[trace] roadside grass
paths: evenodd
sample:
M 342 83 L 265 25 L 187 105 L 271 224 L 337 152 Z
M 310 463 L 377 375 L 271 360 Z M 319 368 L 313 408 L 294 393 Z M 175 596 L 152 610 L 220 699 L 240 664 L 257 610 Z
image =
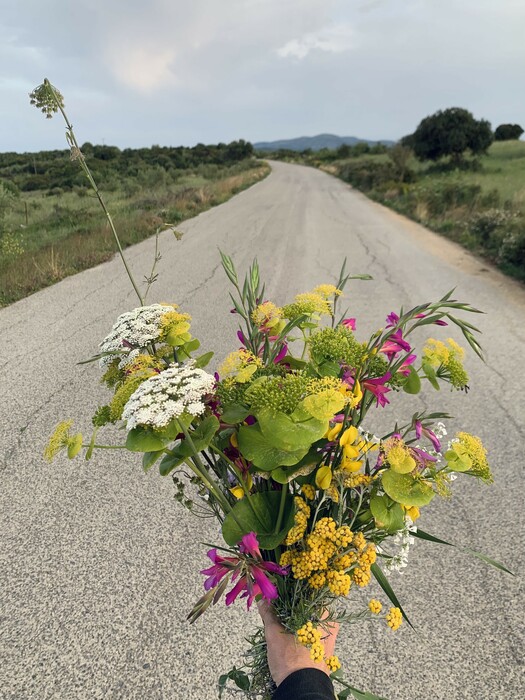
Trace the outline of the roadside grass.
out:
M 66 277 L 110 259 L 116 252 L 114 239 L 99 204 L 88 189 L 79 189 L 54 195 L 38 191 L 22 193 L 12 204 L 4 219 L 4 234 L 0 240 L 0 307 L 10 304 Z M 130 180 L 103 196 L 113 218 L 123 247 L 127 247 L 154 234 L 157 228 L 165 224 L 175 225 L 227 200 L 235 194 L 251 186 L 268 175 L 270 168 L 265 162 L 251 160 L 228 166 L 210 168 L 207 178 L 203 173 L 186 173 L 174 183 L 165 182 L 158 186 L 145 187 Z
M 302 162 L 322 169 L 341 178 L 373 199 L 452 239 L 489 260 L 506 273 L 525 282 L 525 141 L 494 142 L 486 155 L 474 161 L 466 162 L 460 170 L 447 161 L 435 164 L 421 163 L 414 158 L 408 159 L 406 171 L 402 175 L 388 153 L 359 155 L 341 160 L 308 154 Z

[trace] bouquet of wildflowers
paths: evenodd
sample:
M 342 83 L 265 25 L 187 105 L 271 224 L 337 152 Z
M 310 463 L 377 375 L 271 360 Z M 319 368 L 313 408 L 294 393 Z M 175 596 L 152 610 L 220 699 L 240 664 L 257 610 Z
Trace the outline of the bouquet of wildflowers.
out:
M 111 393 L 108 403 L 98 408 L 93 416 L 94 432 L 89 442 L 72 432 L 70 420 L 59 424 L 45 452 L 50 460 L 64 447 L 72 459 L 85 446 L 87 459 L 99 445 L 96 433 L 107 424 L 118 424 L 126 430 L 125 448 L 141 455 L 145 471 L 157 465 L 161 475 L 173 478 L 178 501 L 189 509 L 216 517 L 224 539 L 206 553 L 210 562 L 203 569 L 205 592 L 189 615 L 191 622 L 224 597 L 227 606 L 242 598 L 249 608 L 259 597 L 270 601 L 279 620 L 310 651 L 311 659 L 325 663 L 341 686 L 339 697 L 376 697 L 360 693 L 344 680 L 337 656 L 324 656 L 323 629 L 329 624 L 379 619 L 393 631 L 407 618 L 385 574 L 406 566 L 408 549 L 415 537 L 442 542 L 417 527 L 421 510 L 437 497 L 449 497 L 453 480 L 461 473 L 489 483 L 493 480 L 481 439 L 462 431 L 446 442 L 445 413 L 415 412 L 409 420 L 399 419 L 388 433 L 379 437 L 367 429 L 368 411 L 379 411 L 399 393 L 418 394 L 423 386 L 435 389 L 446 383 L 453 389 L 467 392 L 469 379 L 463 365 L 464 350 L 452 339 L 429 339 L 420 350 L 413 347 L 414 330 L 455 324 L 475 353 L 482 356 L 474 325 L 457 315 L 478 311 L 447 294 L 438 301 L 387 314 L 386 325 L 366 339 L 359 338 L 357 321 L 337 312 L 348 279 L 344 265 L 336 285 L 323 283 L 280 308 L 267 298 L 255 261 L 241 285 L 231 258 L 222 254 L 223 267 L 233 287 L 231 298 L 239 321 L 238 348 L 221 361 L 216 374 L 205 371 L 214 353 L 199 354 L 199 341 L 191 335 L 191 317 L 175 305 L 153 304 L 122 314 L 100 344 L 98 359 L 104 381 Z M 261 628 L 251 639 L 244 669 L 234 669 L 220 678 L 220 693 L 229 679 L 249 697 L 270 698 L 272 689 Z M 355 589 L 365 589 L 373 578 L 381 585 L 387 605 L 374 598 L 360 608 Z M 504 567 L 479 554 L 493 566 Z

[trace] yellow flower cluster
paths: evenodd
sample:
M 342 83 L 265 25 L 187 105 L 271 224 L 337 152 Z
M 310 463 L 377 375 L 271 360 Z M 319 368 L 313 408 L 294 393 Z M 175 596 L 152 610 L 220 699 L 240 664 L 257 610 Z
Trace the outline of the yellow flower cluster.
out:
M 487 458 L 487 453 L 479 437 L 470 434 L 465 432 L 460 432 L 456 435 L 462 448 L 471 461 L 472 465 L 469 471 L 476 476 L 489 483 L 493 482 L 493 478 Z
M 244 383 L 248 382 L 257 369 L 263 365 L 262 360 L 248 350 L 243 349 L 230 353 L 225 359 L 219 368 L 219 374 L 224 378 L 233 375 L 237 383 Z
M 325 297 L 318 293 L 314 292 L 309 292 L 296 295 L 293 303 L 286 305 L 282 310 L 284 318 L 293 319 L 303 315 L 315 315 L 319 316 L 324 315 L 332 316 L 332 307 L 330 303 Z
M 257 327 L 266 332 L 270 332 L 277 334 L 281 331 L 284 326 L 282 309 L 278 307 L 272 302 L 267 301 L 256 307 L 256 308 L 252 313 L 252 319 Z
M 331 284 L 320 284 L 313 289 L 313 293 L 317 294 L 326 299 L 330 298 L 332 296 L 342 296 L 342 291 L 335 286 Z
M 448 347 L 441 341 L 430 338 L 427 342 L 423 349 L 423 360 L 435 368 L 442 366 L 447 370 L 452 386 L 459 389 L 464 388 L 468 382 L 468 375 L 463 366 L 464 353 L 464 349 L 460 346 L 451 338 L 447 338 Z
M 380 613 L 382 609 L 382 605 L 380 601 L 376 599 L 372 599 L 368 604 L 368 606 L 370 610 L 373 614 L 380 614 Z
M 315 497 L 315 488 L 313 485 L 309 484 L 305 484 L 301 487 L 301 491 L 305 498 L 309 500 L 313 500 Z
M 296 633 L 298 642 L 305 647 L 310 647 L 310 658 L 315 662 L 319 662 L 323 660 L 324 655 L 324 646 L 322 641 L 321 632 L 315 627 L 311 621 L 307 621 Z M 331 673 L 337 671 L 341 666 L 339 659 L 335 654 L 324 659 Z
M 190 327 L 191 316 L 187 313 L 181 313 L 175 310 L 179 307 L 175 304 L 170 306 L 174 309 L 169 311 L 160 318 L 159 331 L 159 340 L 166 342 L 171 346 L 176 346 L 181 345 L 188 341 L 191 337 L 188 332 Z
M 289 546 L 295 544 L 303 538 L 307 525 L 307 521 L 310 515 L 310 508 L 302 498 L 297 495 L 294 499 L 295 508 L 294 525 L 289 531 L 285 540 L 285 544 Z
M 388 613 L 385 618 L 388 625 L 393 631 L 397 630 L 401 626 L 403 619 L 401 611 L 398 607 L 392 607 Z
M 344 478 L 343 485 L 347 488 L 355 488 L 361 486 L 369 486 L 372 480 L 372 477 L 361 473 L 352 474 Z
M 348 525 L 338 527 L 334 519 L 329 517 L 321 518 L 314 527 L 312 532 L 305 537 L 306 523 L 310 510 L 303 499 L 295 496 L 296 508 L 295 522 L 284 543 L 289 546 L 300 543 L 298 548 L 286 550 L 281 556 L 279 562 L 281 566 L 291 566 L 293 578 L 300 580 L 306 579 L 311 588 L 319 589 L 326 585 L 335 596 L 347 596 L 353 580 L 358 586 L 366 586 L 371 580 L 370 568 L 376 559 L 375 544 L 367 542 L 361 531 L 354 535 Z
M 332 655 L 332 656 L 326 658 L 325 661 L 329 669 L 332 673 L 336 672 L 337 670 L 341 668 L 341 664 L 337 656 L 336 655 Z
M 70 435 L 70 430 L 73 424 L 73 420 L 67 420 L 61 422 L 57 425 L 46 446 L 43 455 L 47 462 L 51 462 L 62 449 L 67 449 L 68 456 L 71 460 L 76 456 L 82 447 L 82 434 L 78 433 L 74 435 Z

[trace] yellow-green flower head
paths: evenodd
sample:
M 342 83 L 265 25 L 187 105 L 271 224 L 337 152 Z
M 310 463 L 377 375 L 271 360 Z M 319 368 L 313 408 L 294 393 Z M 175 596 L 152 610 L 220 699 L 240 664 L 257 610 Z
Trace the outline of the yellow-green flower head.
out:
M 393 471 L 398 473 L 405 474 L 413 471 L 416 466 L 416 462 L 409 449 L 405 444 L 403 440 L 399 438 L 391 438 L 385 442 L 383 446 L 385 457 Z
M 45 447 L 43 455 L 47 462 L 51 462 L 62 449 L 67 449 L 68 457 L 72 460 L 78 453 L 82 446 L 82 434 L 78 433 L 74 435 L 70 435 L 70 430 L 73 424 L 73 420 L 67 420 L 59 423 L 52 434 L 46 447 Z
M 300 373 L 292 372 L 282 377 L 261 377 L 255 380 L 246 393 L 245 398 L 254 413 L 264 408 L 269 408 L 289 414 L 293 413 L 300 401 L 304 398 L 307 393 L 308 378 Z
M 464 353 L 464 349 L 460 346 L 451 338 L 447 339 L 448 347 L 441 341 L 431 338 L 427 342 L 423 349 L 423 361 L 438 369 L 438 375 L 441 366 L 445 371 L 444 377 L 449 380 L 452 386 L 458 389 L 462 389 L 466 387 L 468 383 L 468 375 L 463 366 Z
M 360 367 L 364 360 L 365 346 L 357 341 L 352 331 L 343 326 L 339 326 L 335 329 L 329 328 L 315 331 L 308 340 L 310 357 L 320 363 L 325 360 L 342 363 L 355 368 Z
M 262 360 L 246 349 L 240 349 L 229 354 L 220 366 L 218 371 L 222 378 L 233 376 L 236 382 L 240 383 L 244 383 L 248 382 L 259 367 L 262 367 Z
M 318 293 L 312 292 L 307 292 L 296 295 L 293 303 L 287 305 L 282 308 L 282 312 L 284 317 L 291 320 L 303 315 L 314 316 L 320 316 L 325 315 L 332 316 L 332 307 L 329 301 Z
M 331 284 L 322 284 L 317 286 L 313 289 L 313 293 L 317 294 L 325 299 L 328 299 L 333 296 L 342 296 L 342 291 L 335 286 Z
M 449 449 L 445 454 L 445 458 L 451 470 L 459 472 L 467 472 L 488 483 L 493 482 L 493 478 L 487 458 L 487 453 L 479 437 L 470 434 L 465 432 L 459 432 L 456 436 L 457 440 L 452 442 Z
M 171 346 L 180 346 L 192 339 L 189 332 L 191 317 L 189 313 L 181 313 L 175 310 L 175 305 L 172 310 L 168 311 L 160 318 L 159 331 L 159 340 L 166 343 Z
M 278 335 L 285 326 L 282 309 L 269 300 L 256 307 L 256 308 L 252 313 L 252 319 L 255 324 L 262 332 L 274 335 Z

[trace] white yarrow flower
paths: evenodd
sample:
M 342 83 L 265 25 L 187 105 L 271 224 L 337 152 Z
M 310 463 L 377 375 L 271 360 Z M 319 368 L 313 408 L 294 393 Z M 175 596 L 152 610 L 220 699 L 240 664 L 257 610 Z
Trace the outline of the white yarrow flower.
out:
M 158 340 L 160 332 L 160 319 L 173 308 L 172 306 L 157 304 L 139 307 L 119 315 L 110 332 L 99 345 L 100 353 L 109 352 L 121 357 L 120 368 L 125 365 L 144 348 L 149 344 Z M 115 358 L 112 354 L 100 358 L 100 366 L 105 369 Z
M 149 378 L 141 384 L 128 400 L 121 416 L 126 421 L 128 430 L 140 426 L 156 428 L 162 428 L 168 425 L 172 419 L 179 417 L 185 412 L 194 416 L 201 415 L 205 410 L 204 397 L 213 391 L 215 384 L 215 378 L 203 370 L 194 367 L 194 361 L 184 365 L 172 364 L 166 370 Z

